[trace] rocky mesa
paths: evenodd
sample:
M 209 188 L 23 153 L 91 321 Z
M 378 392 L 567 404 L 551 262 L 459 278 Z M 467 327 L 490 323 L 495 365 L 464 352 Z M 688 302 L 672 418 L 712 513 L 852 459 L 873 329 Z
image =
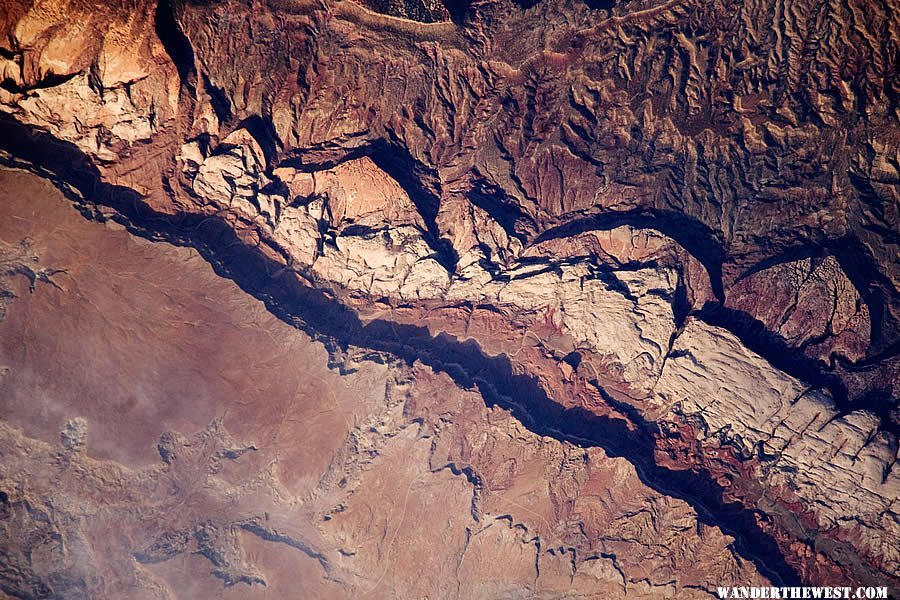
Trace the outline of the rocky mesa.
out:
M 897 8 L 882 1 L 580 0 L 128 0 L 13 0 L 0 7 L 0 157 L 5 164 L 0 233 L 0 442 L 1 592 L 16 597 L 251 597 L 542 598 L 709 597 L 718 585 L 900 585 L 900 292 L 900 148 Z

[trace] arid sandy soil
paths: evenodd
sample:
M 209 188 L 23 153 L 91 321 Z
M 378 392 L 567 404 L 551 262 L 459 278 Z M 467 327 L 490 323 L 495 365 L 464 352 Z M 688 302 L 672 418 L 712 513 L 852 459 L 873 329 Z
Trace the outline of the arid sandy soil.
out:
M 899 10 L 879 0 L 11 0 L 0 4 L 0 163 L 20 170 L 2 173 L 0 216 L 1 457 L 0 589 L 17 597 L 189 597 L 211 595 L 422 598 L 706 597 L 720 585 L 900 585 L 900 127 Z

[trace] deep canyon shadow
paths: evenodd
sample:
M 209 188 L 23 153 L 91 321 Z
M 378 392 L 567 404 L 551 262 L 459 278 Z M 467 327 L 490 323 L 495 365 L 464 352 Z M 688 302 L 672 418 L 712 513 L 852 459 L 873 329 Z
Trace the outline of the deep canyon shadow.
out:
M 27 167 L 55 181 L 72 198 L 115 208 L 132 232 L 150 238 L 194 247 L 213 265 L 217 273 L 233 280 L 245 291 L 264 301 L 269 309 L 281 319 L 301 329 L 333 350 L 353 346 L 391 354 L 410 364 L 417 360 L 451 377 L 459 386 L 478 389 L 488 405 L 506 408 L 534 433 L 583 446 L 597 446 L 613 457 L 621 457 L 633 464 L 642 482 L 660 493 L 684 500 L 696 509 L 700 520 L 707 525 L 720 527 L 736 539 L 735 550 L 778 584 L 800 585 L 801 577 L 784 556 L 775 540 L 758 525 L 758 513 L 726 499 L 724 490 L 706 471 L 674 470 L 656 463 L 654 437 L 656 426 L 630 413 L 631 424 L 624 418 L 602 416 L 578 407 L 566 408 L 548 396 L 536 378 L 518 372 L 507 356 L 487 356 L 475 341 L 460 341 L 446 334 L 431 335 L 427 328 L 379 320 L 363 323 L 355 313 L 325 291 L 303 285 L 256 249 L 241 242 L 231 227 L 222 218 L 193 215 L 169 216 L 154 212 L 132 189 L 103 182 L 96 167 L 75 146 L 31 129 L 4 116 L 0 118 L 0 146 L 12 155 L 12 165 Z

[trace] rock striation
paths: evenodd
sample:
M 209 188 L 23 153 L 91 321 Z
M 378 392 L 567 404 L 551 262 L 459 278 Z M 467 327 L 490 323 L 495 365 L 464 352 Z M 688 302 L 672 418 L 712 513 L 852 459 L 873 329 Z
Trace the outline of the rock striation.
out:
M 900 478 L 896 470 L 900 430 L 900 310 L 898 244 L 897 14 L 889 4 L 875 2 L 579 1 L 434 3 L 279 0 L 134 1 L 125 6 L 45 0 L 0 7 L 0 157 L 51 179 L 87 214 L 153 239 L 190 245 L 278 316 L 328 348 L 328 364 L 347 374 L 356 362 L 393 365 L 395 381 L 379 417 L 354 431 L 311 493 L 318 500 L 299 514 L 325 519 L 308 542 L 254 513 L 175 528 L 136 553 L 140 564 L 157 564 L 194 547 L 224 583 L 260 586 L 267 577 L 248 565 L 236 540 L 245 534 L 299 549 L 351 595 L 390 589 L 398 598 L 433 593 L 393 574 L 415 562 L 399 539 L 424 549 L 442 538 L 461 552 L 454 574 L 432 564 L 431 582 L 456 582 L 455 597 L 498 595 L 526 584 L 533 595 L 585 594 L 600 581 L 609 594 L 648 596 L 713 588 L 716 582 L 895 585 L 900 567 Z M 387 547 L 357 529 L 379 509 L 380 492 L 421 524 L 435 498 L 455 498 L 464 487 L 472 499 L 449 506 L 422 531 L 379 522 Z M 52 282 L 53 271 L 34 269 L 3 249 L 0 262 L 9 274 Z M 185 438 L 174 435 L 159 447 L 165 470 Z M 22 447 L 41 443 L 11 429 L 4 436 Z M 494 574 L 489 557 L 502 557 L 510 569 Z M 727 546 L 729 559 L 699 555 Z M 73 420 L 64 440 L 83 439 Z M 233 496 L 203 478 L 199 487 Z M 51 575 L 28 571 L 35 582 Z

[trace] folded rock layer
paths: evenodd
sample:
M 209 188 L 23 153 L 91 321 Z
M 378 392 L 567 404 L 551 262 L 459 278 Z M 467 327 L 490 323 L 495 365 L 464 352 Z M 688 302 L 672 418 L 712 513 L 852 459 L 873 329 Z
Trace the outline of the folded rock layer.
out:
M 114 468 L 116 491 L 162 507 L 142 486 L 164 486 L 185 467 L 204 500 L 146 546 L 144 524 L 127 525 L 130 552 L 139 566 L 86 561 L 66 571 L 69 584 L 89 595 L 93 585 L 137 585 L 165 596 L 180 576 L 169 560 L 191 548 L 226 585 L 276 585 L 247 558 L 253 544 L 284 546 L 312 561 L 310 575 L 353 596 L 382 587 L 396 596 L 491 597 L 522 590 L 525 596 L 705 594 L 719 584 L 896 585 L 900 564 L 900 474 L 895 468 L 900 430 L 900 251 L 897 14 L 887 2 L 538 1 L 398 2 L 259 0 L 84 2 L 40 0 L 0 6 L 0 152 L 5 162 L 51 179 L 92 219 L 126 225 L 134 234 L 196 248 L 222 274 L 267 305 L 287 331 L 324 344 L 323 377 L 369 369 L 388 381 L 384 399 L 333 432 L 347 443 L 329 451 L 302 495 L 274 471 L 247 483 L 218 479 L 230 460 L 248 477 L 246 453 L 276 461 L 277 445 L 237 442 L 227 421 L 196 417 L 158 443 L 162 463 L 148 465 L 137 449 L 107 455 L 84 440 L 102 414 L 75 414 L 47 429 L 30 431 L 24 414 L 2 433 L 14 460 L 4 476 L 10 483 L 54 455 L 95 478 L 90 494 L 113 495 L 100 472 Z M 75 499 L 62 522 L 37 516 L 53 500 L 51 481 L 35 476 L 28 497 L 4 495 L 20 529 L 38 522 L 92 545 Z M 0 246 L 1 276 L 40 287 L 58 274 L 21 231 Z M 35 596 L 57 576 L 15 557 L 15 575 L 0 575 L 7 593 Z M 419 588 L 397 576 L 438 543 L 459 560 L 453 574 L 434 564 Z M 380 544 L 359 528 L 387 503 L 416 514 L 387 519 Z M 483 572 L 493 560 L 509 561 L 503 574 Z M 221 503 L 238 495 L 249 503 L 233 510 Z M 72 481 L 72 498 L 89 492 Z

